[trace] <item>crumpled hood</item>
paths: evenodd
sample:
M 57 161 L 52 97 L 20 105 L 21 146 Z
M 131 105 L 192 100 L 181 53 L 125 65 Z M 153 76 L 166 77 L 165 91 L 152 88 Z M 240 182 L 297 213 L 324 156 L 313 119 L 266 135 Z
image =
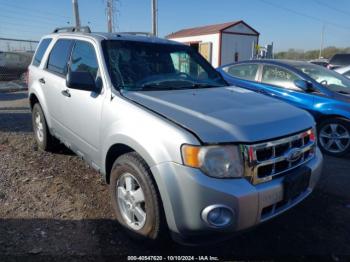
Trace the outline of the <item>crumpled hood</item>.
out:
M 314 121 L 311 115 L 304 111 L 288 104 L 245 89 L 234 87 L 162 91 L 146 91 L 142 92 L 124 91 L 122 95 L 148 108 L 185 127 L 193 132 L 205 143 L 246 142 L 246 143 L 255 142 L 277 138 L 304 130 L 313 126 Z

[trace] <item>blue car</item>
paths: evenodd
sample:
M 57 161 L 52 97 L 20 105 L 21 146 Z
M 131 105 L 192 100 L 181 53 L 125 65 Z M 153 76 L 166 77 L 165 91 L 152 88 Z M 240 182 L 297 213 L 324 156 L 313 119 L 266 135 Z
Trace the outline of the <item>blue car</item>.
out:
M 284 101 L 306 110 L 313 115 L 317 123 L 318 129 L 318 139 L 320 147 L 325 153 L 335 156 L 342 156 L 350 152 L 350 80 L 337 73 L 320 66 L 305 62 L 278 60 L 252 60 L 223 66 L 217 69 L 223 76 L 228 83 L 270 96 Z

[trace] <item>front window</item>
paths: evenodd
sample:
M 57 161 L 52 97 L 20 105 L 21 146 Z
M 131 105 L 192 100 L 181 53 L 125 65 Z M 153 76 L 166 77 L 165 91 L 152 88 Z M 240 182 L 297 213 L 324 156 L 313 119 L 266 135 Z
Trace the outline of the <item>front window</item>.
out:
M 98 72 L 98 64 L 95 52 L 93 45 L 87 42 L 81 41 L 77 41 L 73 49 L 71 57 L 70 71 L 73 72 L 89 72 L 95 80 Z
M 225 86 L 225 82 L 220 75 L 207 61 L 191 48 L 186 46 L 171 44 L 160 44 L 130 41 L 115 41 L 111 40 L 103 42 L 103 47 L 108 68 L 114 86 L 120 89 L 145 91 L 150 90 L 161 90 L 214 87 Z
M 233 77 L 253 81 L 255 81 L 257 72 L 259 67 L 258 64 L 241 64 L 239 65 L 232 65 L 224 67 L 223 70 L 228 74 Z
M 262 82 L 264 83 L 273 85 L 289 89 L 301 91 L 299 90 L 301 89 L 295 86 L 294 81 L 300 79 L 300 78 L 293 73 L 287 70 L 280 67 L 276 66 L 265 65 L 263 69 L 262 76 Z
M 307 75 L 313 79 L 327 88 L 335 92 L 346 93 L 350 93 L 350 80 L 343 76 L 331 70 L 318 66 L 310 64 L 304 64 L 302 65 L 297 65 L 296 68 L 300 70 Z

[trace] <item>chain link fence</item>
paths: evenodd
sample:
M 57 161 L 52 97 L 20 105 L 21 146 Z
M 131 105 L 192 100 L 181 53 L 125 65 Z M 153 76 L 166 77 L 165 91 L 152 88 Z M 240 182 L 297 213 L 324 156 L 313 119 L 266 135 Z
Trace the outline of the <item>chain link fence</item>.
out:
M 31 61 L 33 55 L 39 41 L 30 40 L 3 38 L 0 37 L 0 92 L 5 91 L 9 91 L 22 90 L 26 89 L 26 74 L 27 68 Z

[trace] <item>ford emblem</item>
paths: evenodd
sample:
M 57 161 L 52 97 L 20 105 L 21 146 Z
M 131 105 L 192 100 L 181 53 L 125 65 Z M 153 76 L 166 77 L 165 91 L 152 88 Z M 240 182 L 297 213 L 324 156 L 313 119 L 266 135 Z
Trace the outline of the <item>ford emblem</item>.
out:
M 301 157 L 303 152 L 302 151 L 300 148 L 294 148 L 290 150 L 289 150 L 285 155 L 287 161 L 291 163 L 298 161 Z

